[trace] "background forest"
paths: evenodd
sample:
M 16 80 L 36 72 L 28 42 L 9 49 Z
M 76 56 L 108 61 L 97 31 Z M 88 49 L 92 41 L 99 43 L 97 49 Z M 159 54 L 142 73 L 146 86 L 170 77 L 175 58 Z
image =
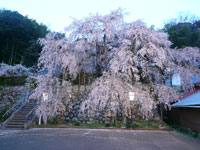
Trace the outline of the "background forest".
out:
M 22 15 L 15 11 L 5 10 L 0 10 L 0 62 L 3 62 L 12 65 L 21 63 L 23 65 L 30 67 L 36 64 L 37 64 L 37 60 L 41 51 L 41 47 L 37 42 L 38 38 L 40 38 L 45 37 L 45 36 L 48 32 L 47 26 L 43 25 L 44 24 L 39 24 L 34 20 Z

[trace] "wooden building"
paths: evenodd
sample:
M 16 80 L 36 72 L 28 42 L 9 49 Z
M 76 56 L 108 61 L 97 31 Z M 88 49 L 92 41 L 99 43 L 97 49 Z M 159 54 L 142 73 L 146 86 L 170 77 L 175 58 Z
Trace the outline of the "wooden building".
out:
M 168 113 L 168 121 L 170 122 L 186 129 L 191 129 L 191 130 L 200 132 L 200 89 L 196 89 L 194 92 L 190 93 L 189 93 L 182 99 L 178 102 L 173 104 L 171 109 Z

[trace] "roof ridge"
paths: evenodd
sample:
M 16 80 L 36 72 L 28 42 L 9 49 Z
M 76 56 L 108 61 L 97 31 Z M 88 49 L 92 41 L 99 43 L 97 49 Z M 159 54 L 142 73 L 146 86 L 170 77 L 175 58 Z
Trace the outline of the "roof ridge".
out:
M 179 101 L 180 101 L 196 93 L 200 91 L 200 86 L 199 88 L 195 88 L 195 90 L 182 94 L 184 95 L 180 97 Z

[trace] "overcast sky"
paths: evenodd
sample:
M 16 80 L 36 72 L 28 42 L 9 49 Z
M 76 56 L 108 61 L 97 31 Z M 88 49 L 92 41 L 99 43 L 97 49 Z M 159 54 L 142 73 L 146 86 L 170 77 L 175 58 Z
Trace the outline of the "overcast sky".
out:
M 125 9 L 130 14 L 126 18 L 127 21 L 133 21 L 139 19 L 141 19 L 149 25 L 155 25 L 156 28 L 161 28 L 166 20 L 173 18 L 178 17 L 179 13 L 182 12 L 193 14 L 200 17 L 200 0 L 0 0 L 0 8 L 3 8 L 11 10 L 15 10 L 22 14 L 34 19 L 38 22 L 46 24 L 51 30 L 61 32 L 59 31 L 63 31 L 64 27 L 68 26 L 71 22 L 73 18 L 80 19 L 89 15 L 90 14 L 94 14 L 98 12 L 100 14 L 108 14 L 112 10 L 114 10 L 120 7 Z

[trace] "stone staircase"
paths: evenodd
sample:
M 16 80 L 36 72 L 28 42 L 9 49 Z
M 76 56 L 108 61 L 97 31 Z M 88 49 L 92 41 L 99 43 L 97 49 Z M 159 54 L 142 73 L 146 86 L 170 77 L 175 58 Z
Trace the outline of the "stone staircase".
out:
M 5 122 L 4 127 L 4 128 L 8 129 L 9 128 L 22 129 L 29 128 L 27 127 L 31 124 L 35 117 L 35 109 L 37 105 L 37 102 L 33 100 L 31 100 L 25 104 L 19 111 L 14 114 Z

